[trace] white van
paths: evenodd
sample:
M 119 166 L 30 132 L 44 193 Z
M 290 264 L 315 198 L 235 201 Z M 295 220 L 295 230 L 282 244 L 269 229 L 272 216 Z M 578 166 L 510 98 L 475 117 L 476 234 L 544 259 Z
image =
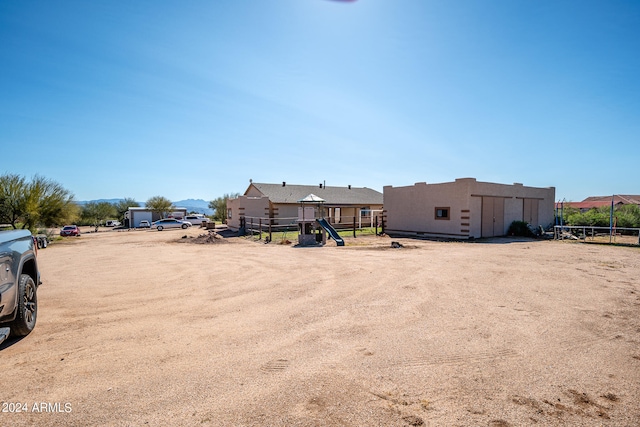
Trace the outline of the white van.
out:
M 208 219 L 205 215 L 201 214 L 189 214 L 191 215 L 187 215 L 182 219 L 185 221 L 189 222 L 194 226 L 200 226 L 208 221 Z

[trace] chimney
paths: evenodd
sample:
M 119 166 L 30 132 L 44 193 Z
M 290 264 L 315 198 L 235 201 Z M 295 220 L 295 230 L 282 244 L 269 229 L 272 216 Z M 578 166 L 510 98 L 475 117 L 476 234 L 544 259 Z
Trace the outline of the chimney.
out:
M 319 185 L 319 188 L 323 188 L 323 184 L 321 182 Z
M 349 183 L 348 188 L 349 189 L 351 189 L 351 185 Z
M 286 182 L 284 180 L 282 183 L 283 188 L 284 187 L 286 186 Z

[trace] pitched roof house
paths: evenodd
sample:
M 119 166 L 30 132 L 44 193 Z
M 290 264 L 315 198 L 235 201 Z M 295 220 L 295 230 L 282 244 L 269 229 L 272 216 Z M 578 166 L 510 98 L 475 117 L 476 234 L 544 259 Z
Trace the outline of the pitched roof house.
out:
M 588 197 L 581 202 L 556 202 L 556 208 L 573 208 L 578 209 L 582 212 L 585 212 L 591 209 L 603 207 L 610 207 L 613 199 L 614 206 L 618 207 L 622 205 L 631 204 L 640 205 L 640 195 L 611 195 L 607 196 L 594 196 Z
M 252 182 L 242 196 L 227 201 L 227 223 L 230 228 L 240 228 L 240 218 L 260 218 L 286 221 L 298 217 L 298 209 L 301 205 L 301 200 L 312 194 L 324 200 L 322 204 L 328 217 L 335 223 L 343 222 L 352 222 L 354 217 L 359 218 L 362 210 L 366 216 L 370 211 L 381 210 L 383 203 L 383 194 L 370 188 L 349 186 L 343 187 L 319 185 L 301 185 L 282 183 L 283 184 L 257 183 Z
M 640 195 L 615 195 L 611 196 L 592 196 L 587 198 L 582 201 L 585 202 L 605 202 L 610 204 L 613 196 L 614 204 L 633 204 L 640 205 Z

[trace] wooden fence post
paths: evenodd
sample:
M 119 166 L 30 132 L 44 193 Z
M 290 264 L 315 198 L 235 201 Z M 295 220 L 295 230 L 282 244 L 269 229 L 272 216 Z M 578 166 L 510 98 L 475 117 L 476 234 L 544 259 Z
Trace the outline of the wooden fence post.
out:
M 357 217 L 353 216 L 353 237 L 356 238 L 356 218 Z

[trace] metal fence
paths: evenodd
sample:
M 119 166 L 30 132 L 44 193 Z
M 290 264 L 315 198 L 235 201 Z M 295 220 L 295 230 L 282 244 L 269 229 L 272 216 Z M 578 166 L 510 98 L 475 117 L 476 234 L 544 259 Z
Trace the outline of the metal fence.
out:
M 627 245 L 636 246 L 640 245 L 640 228 L 629 228 L 586 226 L 554 226 L 554 239 L 559 240 L 571 240 L 592 243 Z

